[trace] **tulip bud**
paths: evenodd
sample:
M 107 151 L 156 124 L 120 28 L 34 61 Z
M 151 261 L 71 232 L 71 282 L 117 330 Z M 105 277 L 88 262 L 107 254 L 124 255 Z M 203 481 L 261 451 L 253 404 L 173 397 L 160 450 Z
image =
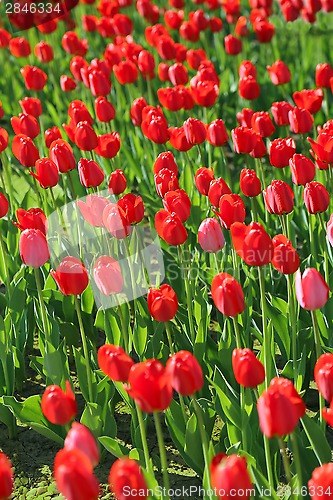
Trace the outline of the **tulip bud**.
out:
M 121 499 L 126 498 L 126 490 L 129 491 L 135 490 L 140 492 L 140 497 L 142 500 L 146 500 L 149 496 L 148 488 L 143 474 L 138 464 L 135 460 L 125 457 L 116 460 L 111 468 L 108 480 L 111 492 L 115 495 L 116 498 Z
M 190 352 L 182 350 L 171 356 L 166 363 L 166 371 L 170 377 L 172 386 L 177 392 L 183 396 L 189 396 L 198 391 L 200 391 L 204 384 L 203 373 L 202 369 L 196 358 Z
M 320 182 L 313 181 L 306 184 L 303 193 L 304 202 L 309 213 L 312 214 L 321 213 L 327 210 L 329 206 L 330 200 L 330 195 L 326 188 Z
M 118 169 L 113 172 L 110 175 L 108 187 L 110 194 L 118 195 L 124 192 L 126 188 L 127 183 L 125 175 L 123 171 L 119 169 Z
M 314 268 L 307 268 L 302 275 L 300 270 L 297 271 L 295 281 L 296 297 L 302 308 L 309 310 L 315 310 L 324 307 L 328 299 L 330 290 L 322 275 Z
M 109 296 L 113 293 L 120 293 L 123 288 L 123 279 L 121 269 L 119 263 L 111 257 L 105 255 L 100 257 L 95 261 L 93 271 L 94 279 L 97 286 L 103 295 Z
M 242 498 L 245 500 L 250 499 L 253 488 L 247 467 L 246 458 L 235 455 L 228 456 L 221 453 L 215 456 L 212 461 L 210 468 L 210 479 L 212 487 L 217 493 L 218 498 L 222 500 L 225 498 L 232 497 L 235 492 L 242 492 Z
M 163 322 L 169 321 L 175 316 L 178 309 L 178 301 L 177 296 L 171 286 L 167 284 L 163 284 L 159 289 L 154 288 L 150 288 L 147 297 L 148 308 L 151 315 L 156 321 Z
M 68 256 L 63 258 L 59 265 L 57 266 L 56 271 L 52 270 L 51 269 L 50 273 L 56 282 L 60 290 L 63 295 L 80 295 L 87 288 L 89 281 L 87 270 L 80 260 L 74 257 Z
M 43 414 L 51 423 L 59 425 L 64 425 L 70 422 L 74 418 L 77 413 L 77 407 L 74 394 L 73 393 L 69 381 L 66 381 L 66 391 L 63 391 L 59 386 L 55 385 L 48 386 L 44 392 L 41 401 L 41 409 Z
M 236 317 L 236 316 L 244 311 L 245 307 L 244 294 L 240 284 L 230 275 L 226 273 L 220 273 L 213 278 L 211 289 L 212 297 L 216 307 L 220 312 L 226 316 Z
M 216 253 L 224 247 L 225 242 L 223 232 L 221 227 L 219 223 L 216 219 L 212 218 L 208 218 L 202 221 L 198 229 L 198 241 L 200 245 L 203 250 L 212 253 Z
M 44 265 L 48 260 L 50 256 L 48 245 L 45 235 L 41 231 L 37 229 L 25 229 L 20 235 L 19 248 L 22 261 L 25 265 L 35 268 L 38 268 Z
M 247 169 L 243 169 L 240 174 L 240 188 L 243 194 L 248 197 L 254 197 L 258 196 L 261 192 L 261 182 L 256 173 L 255 170 Z
M 5 500 L 11 497 L 14 487 L 14 474 L 11 462 L 4 453 L 0 452 L 0 498 Z
M 265 378 L 265 370 L 263 364 L 259 361 L 255 355 L 251 350 L 247 348 L 243 349 L 238 348 L 234 350 L 232 356 L 232 365 L 234 374 L 237 382 L 244 387 L 254 388 L 264 382 Z

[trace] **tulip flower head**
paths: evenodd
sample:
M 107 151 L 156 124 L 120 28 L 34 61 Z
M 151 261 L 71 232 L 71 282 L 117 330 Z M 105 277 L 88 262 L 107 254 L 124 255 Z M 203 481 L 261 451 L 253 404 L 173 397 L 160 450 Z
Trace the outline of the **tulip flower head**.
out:
M 330 290 L 322 275 L 314 268 L 307 268 L 302 275 L 300 270 L 297 271 L 295 278 L 296 297 L 302 308 L 309 310 L 314 310 L 322 308 L 328 300 Z

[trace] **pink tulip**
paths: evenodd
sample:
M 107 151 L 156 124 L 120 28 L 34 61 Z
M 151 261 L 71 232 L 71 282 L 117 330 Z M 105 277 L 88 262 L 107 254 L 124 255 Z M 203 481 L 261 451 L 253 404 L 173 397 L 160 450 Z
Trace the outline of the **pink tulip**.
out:
M 327 224 L 326 231 L 327 238 L 332 247 L 333 245 L 333 214 L 332 214 Z
M 74 422 L 71 427 L 64 442 L 64 448 L 68 450 L 78 449 L 87 456 L 91 463 L 93 467 L 96 467 L 99 462 L 100 456 L 97 444 L 95 438 L 87 427 L 77 422 Z
M 94 265 L 93 273 L 96 284 L 99 289 L 103 295 L 108 296 L 114 293 L 120 293 L 123 288 L 123 279 L 120 266 L 116 260 L 109 256 L 104 255 L 97 259 Z
M 38 268 L 44 265 L 50 257 L 48 245 L 45 235 L 38 229 L 25 229 L 20 235 L 19 248 L 22 261 L 26 265 L 34 268 Z
M 304 271 L 302 276 L 299 269 L 296 273 L 295 280 L 296 296 L 299 303 L 304 309 L 311 310 L 321 309 L 327 302 L 329 294 L 329 288 L 322 276 L 315 268 L 309 268 Z
M 211 253 L 215 253 L 222 249 L 225 243 L 224 236 L 220 225 L 216 218 L 206 218 L 200 225 L 198 231 L 198 241 L 200 245 L 203 250 Z

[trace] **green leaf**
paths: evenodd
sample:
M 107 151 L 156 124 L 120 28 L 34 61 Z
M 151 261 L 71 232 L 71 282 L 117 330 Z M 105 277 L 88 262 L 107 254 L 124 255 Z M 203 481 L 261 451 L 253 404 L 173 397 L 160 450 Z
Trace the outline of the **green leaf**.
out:
M 98 439 L 100 443 L 104 446 L 104 448 L 117 458 L 121 458 L 128 455 L 130 451 L 128 448 L 123 445 L 116 439 L 112 438 L 108 436 L 103 436 Z
M 331 461 L 331 450 L 327 440 L 323 431 L 317 423 L 307 415 L 304 415 L 301 420 L 303 427 L 311 445 L 320 465 L 327 463 Z
M 101 417 L 102 413 L 102 409 L 95 403 L 91 403 L 87 403 L 80 420 L 81 423 L 90 429 L 90 431 L 94 434 L 95 438 L 99 437 L 101 432 L 103 423 Z

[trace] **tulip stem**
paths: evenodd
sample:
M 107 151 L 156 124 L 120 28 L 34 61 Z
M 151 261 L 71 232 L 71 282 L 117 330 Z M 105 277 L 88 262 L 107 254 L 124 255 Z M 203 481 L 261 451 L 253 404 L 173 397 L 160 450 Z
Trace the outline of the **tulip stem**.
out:
M 44 331 L 45 339 L 46 342 L 50 342 L 50 336 L 49 325 L 46 313 L 46 308 L 45 303 L 43 298 L 41 282 L 40 276 L 40 272 L 39 268 L 34 268 L 34 271 L 37 288 L 39 301 L 43 327 Z
M 185 289 L 187 308 L 189 320 L 190 335 L 193 343 L 195 342 L 195 332 L 193 320 L 192 295 L 189 281 L 188 276 L 188 271 L 187 264 L 185 264 L 185 260 L 184 255 L 182 251 L 181 246 L 178 246 L 179 256 L 180 265 L 184 264 L 184 275 Z
M 124 344 L 125 350 L 129 355 L 130 353 L 130 344 L 127 330 L 126 325 L 124 319 L 123 312 L 122 314 L 121 306 L 117 300 L 118 304 L 117 310 L 119 315 L 119 316 L 124 339 Z
M 194 407 L 198 422 L 201 437 L 203 454 L 204 456 L 205 467 L 206 469 L 207 477 L 209 477 L 210 464 L 209 457 L 209 452 L 208 447 L 207 436 L 203 417 L 201 408 L 199 405 L 195 394 L 193 394 L 192 399 Z M 207 496 L 211 499 L 213 497 L 210 495 Z
M 291 488 L 292 488 L 292 478 L 290 469 L 290 465 L 286 450 L 286 447 L 284 442 L 282 438 L 279 438 L 278 440 L 280 448 L 280 452 L 282 457 L 285 473 L 287 481 Z
M 170 353 L 172 355 L 174 355 L 174 350 L 172 340 L 172 335 L 171 328 L 169 322 L 165 322 L 165 327 L 168 341 L 169 345 Z
M 311 310 L 311 315 L 314 333 L 316 356 L 317 360 L 318 360 L 321 354 L 321 346 L 320 335 L 317 317 L 316 314 L 316 310 Z M 325 428 L 325 423 L 323 419 L 323 416 L 322 411 L 325 405 L 323 396 L 318 391 L 319 395 L 319 411 L 320 413 L 319 418 L 320 424 L 322 428 Z
M 10 211 L 11 217 L 14 213 L 14 208 L 15 200 L 13 192 L 13 188 L 10 176 L 9 176 L 7 160 L 6 153 L 2 151 L 1 157 L 1 161 L 2 163 L 5 180 L 9 195 L 9 199 Z
M 298 373 L 297 364 L 298 357 L 297 340 L 297 329 L 296 318 L 295 301 L 293 289 L 293 278 L 291 274 L 288 274 L 287 277 L 288 300 L 289 314 L 289 321 L 292 334 L 291 336 L 292 346 L 292 351 L 294 383 L 297 388 Z
M 313 219 L 313 215 L 311 214 L 309 214 L 309 231 L 310 247 L 312 256 L 314 260 L 314 262 L 317 262 L 318 261 L 317 256 L 315 243 L 313 238 L 314 234 L 314 228 Z
M 325 280 L 329 287 L 329 272 L 328 253 L 326 247 L 327 241 L 325 224 L 323 219 L 323 215 L 322 213 L 318 213 L 318 214 L 320 225 L 322 229 L 323 250 L 324 258 L 324 266 Z
M 145 460 L 145 462 L 146 468 L 149 473 L 150 474 L 154 476 L 153 468 L 152 467 L 150 458 L 149 453 L 147 441 L 146 431 L 144 423 L 143 418 L 142 412 L 137 403 L 136 405 L 136 409 L 139 423 L 141 438 L 143 449 Z
M 240 336 L 239 327 L 237 319 L 237 315 L 236 317 L 233 317 L 233 321 L 235 333 L 236 339 L 236 345 L 239 350 L 242 346 L 241 338 Z
M 0 245 L 2 256 L 3 264 L 5 273 L 5 277 L 6 283 L 5 282 L 6 288 L 6 292 L 8 295 L 9 302 L 11 298 L 10 278 L 8 264 L 8 258 L 6 248 L 3 240 L 2 233 L 1 231 L 0 233 Z
M 258 215 L 256 203 L 256 198 L 252 196 L 251 201 L 252 217 L 253 221 L 258 221 Z
M 270 355 L 271 357 L 271 340 L 267 326 L 267 314 L 266 310 L 265 287 L 265 279 L 263 270 L 262 266 L 258 266 L 259 282 L 261 302 L 262 320 L 262 325 L 264 357 L 265 371 L 266 374 L 265 383 L 266 390 L 271 379 L 271 370 L 270 366 L 271 362 Z
M 291 438 L 293 453 L 294 460 L 297 476 L 298 487 L 298 491 L 301 491 L 303 485 L 302 472 L 302 468 L 300 458 L 299 449 L 298 445 L 297 438 L 294 432 L 291 434 Z
M 160 455 L 162 469 L 164 488 L 165 493 L 163 496 L 166 500 L 170 500 L 169 494 L 170 486 L 167 465 L 167 460 L 164 441 L 162 428 L 161 426 L 160 417 L 158 412 L 153 412 L 154 420 L 157 436 Z
M 76 295 L 74 295 L 75 308 L 77 313 L 79 324 L 84 355 L 86 367 L 86 371 L 88 386 L 88 390 L 89 398 L 90 402 L 93 402 L 93 388 L 91 374 L 90 364 L 89 359 L 89 355 L 86 336 L 83 324 L 82 318 L 81 311 L 78 299 Z

